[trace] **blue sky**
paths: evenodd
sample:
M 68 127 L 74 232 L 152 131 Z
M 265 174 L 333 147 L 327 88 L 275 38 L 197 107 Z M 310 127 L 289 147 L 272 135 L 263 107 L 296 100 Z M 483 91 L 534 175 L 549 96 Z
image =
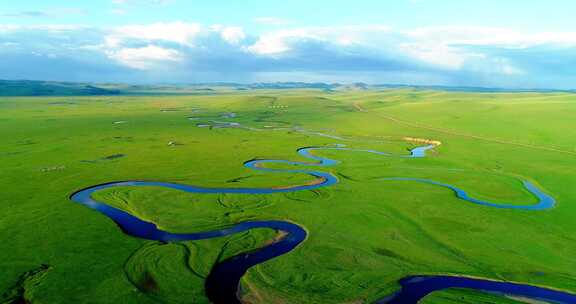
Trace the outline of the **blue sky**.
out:
M 43 0 L 22 1 L 4 0 L 0 3 L 0 79 L 33 79 L 85 81 L 153 82 L 272 81 L 321 81 L 489 86 L 507 87 L 576 88 L 576 22 L 573 16 L 576 4 L 568 0 L 533 1 L 507 0 L 357 0 L 353 1 L 295 0 L 281 2 L 256 0 L 233 1 L 151 0 L 93 0 L 89 1 Z

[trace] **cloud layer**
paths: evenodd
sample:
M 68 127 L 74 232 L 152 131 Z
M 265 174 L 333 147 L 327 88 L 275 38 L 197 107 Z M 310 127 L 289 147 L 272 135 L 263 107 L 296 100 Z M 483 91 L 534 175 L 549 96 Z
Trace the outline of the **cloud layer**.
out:
M 472 27 L 436 27 L 399 30 L 381 25 L 322 27 L 286 27 L 276 20 L 269 18 L 260 21 L 271 23 L 270 30 L 257 35 L 247 33 L 242 27 L 178 22 L 127 25 L 109 28 L 52 25 L 34 26 L 0 25 L 0 78 L 17 78 L 93 81 L 160 82 L 259 81 L 327 81 L 456 85 L 565 88 L 574 88 L 576 61 L 576 32 L 522 33 L 500 28 Z

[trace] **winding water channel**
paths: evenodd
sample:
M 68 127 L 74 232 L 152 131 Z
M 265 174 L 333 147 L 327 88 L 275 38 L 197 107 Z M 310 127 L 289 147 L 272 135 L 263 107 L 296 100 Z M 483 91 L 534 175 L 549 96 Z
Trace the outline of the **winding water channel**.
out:
M 168 188 L 194 193 L 220 193 L 265 194 L 310 190 L 335 184 L 339 181 L 333 174 L 315 170 L 285 169 L 274 169 L 265 167 L 266 164 L 287 164 L 301 166 L 318 166 L 323 167 L 335 165 L 338 161 L 314 155 L 312 151 L 325 150 L 338 150 L 359 151 L 388 156 L 394 155 L 373 150 L 360 150 L 347 148 L 343 146 L 333 147 L 310 147 L 298 149 L 298 154 L 314 162 L 298 162 L 283 160 L 267 160 L 257 159 L 244 162 L 245 167 L 260 171 L 308 174 L 315 178 L 315 183 L 284 188 L 210 188 L 163 182 L 139 181 L 126 181 L 112 182 L 93 186 L 77 191 L 70 196 L 71 200 L 98 211 L 111 219 L 127 234 L 142 239 L 172 242 L 207 239 L 225 236 L 257 228 L 270 228 L 287 233 L 282 239 L 255 251 L 238 255 L 219 263 L 214 266 L 205 283 L 206 294 L 213 304 L 234 304 L 241 303 L 238 296 L 241 279 L 248 269 L 255 265 L 282 255 L 294 249 L 306 239 L 307 233 L 305 229 L 297 224 L 285 221 L 252 221 L 239 223 L 226 229 L 194 233 L 171 233 L 160 229 L 153 223 L 145 221 L 129 213 L 93 199 L 92 194 L 97 191 L 115 187 L 131 186 L 135 187 L 156 186 Z M 416 303 L 432 292 L 452 288 L 464 288 L 506 295 L 520 296 L 536 300 L 557 303 L 576 303 L 576 295 L 551 289 L 522 284 L 467 277 L 437 275 L 439 276 L 411 276 L 400 280 L 401 290 L 396 293 L 378 301 L 377 304 L 409 304 Z M 453 186 L 426 179 L 408 178 L 394 178 L 385 180 L 403 180 L 426 183 L 449 188 L 453 190 L 458 198 L 473 203 L 491 207 L 530 210 L 541 210 L 551 208 L 555 205 L 555 200 L 526 180 L 523 185 L 540 201 L 536 204 L 522 205 L 501 204 L 483 201 L 470 197 L 465 191 Z M 428 150 L 433 149 L 433 144 L 411 150 L 411 154 L 398 157 L 415 158 L 425 157 Z

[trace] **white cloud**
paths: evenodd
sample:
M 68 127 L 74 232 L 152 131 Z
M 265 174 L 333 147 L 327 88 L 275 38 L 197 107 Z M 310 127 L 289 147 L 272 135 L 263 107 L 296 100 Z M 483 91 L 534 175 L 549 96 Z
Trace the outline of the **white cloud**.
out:
M 466 64 L 465 68 L 470 71 L 483 75 L 488 75 L 513 76 L 517 76 L 524 75 L 526 72 L 520 68 L 516 67 L 509 58 L 500 57 L 496 56 L 483 56 L 476 61 L 470 59 Z
M 576 45 L 576 32 L 558 32 L 552 33 L 548 32 L 532 33 L 522 33 L 510 29 L 489 27 L 451 26 L 445 26 L 441 27 L 437 27 L 419 28 L 414 30 L 403 32 L 408 37 L 417 40 L 448 45 L 484 45 L 520 48 L 543 44 L 553 44 Z
M 141 48 L 124 48 L 114 51 L 108 51 L 108 56 L 113 59 L 122 64 L 135 69 L 146 70 L 157 68 L 162 64 L 169 62 L 178 62 L 183 59 L 181 54 L 177 51 L 172 49 L 164 48 L 153 45 L 149 45 Z
M 519 50 L 542 46 L 556 48 L 576 47 L 576 32 L 541 32 L 525 33 L 503 28 L 459 26 L 444 26 L 438 27 L 421 28 L 402 32 L 405 42 L 399 46 L 404 52 L 414 58 L 424 62 L 454 70 L 460 70 L 465 69 L 478 72 L 507 75 L 520 75 L 525 74 L 524 70 L 516 66 L 511 59 L 486 54 L 481 47 L 514 50 Z
M 239 43 L 246 38 L 246 35 L 241 27 L 225 27 L 219 30 L 222 38 L 226 41 L 231 44 L 237 44 Z
M 339 45 L 342 47 L 350 47 L 360 45 L 367 47 L 373 47 L 380 48 L 389 43 L 390 37 L 394 34 L 390 27 L 382 25 L 363 25 L 361 26 L 318 27 L 285 29 L 266 33 L 260 36 L 256 43 L 246 48 L 249 52 L 262 55 L 277 55 L 291 51 L 298 42 L 307 41 L 314 41 L 320 43 Z
M 60 60 L 71 58 L 80 62 L 90 61 L 90 55 L 100 60 L 93 65 L 95 69 L 108 65 L 113 69 L 117 69 L 120 62 L 122 70 L 135 70 L 160 71 L 164 68 L 172 68 L 174 75 L 191 75 L 190 70 L 194 70 L 194 76 L 201 70 L 213 73 L 249 75 L 268 72 L 289 73 L 296 71 L 342 73 L 398 73 L 399 79 L 435 79 L 462 78 L 464 82 L 480 77 L 484 80 L 521 78 L 546 79 L 555 70 L 571 72 L 571 64 L 576 68 L 576 61 L 572 55 L 576 44 L 576 32 L 540 32 L 525 33 L 499 28 L 445 26 L 422 28 L 405 31 L 397 30 L 384 25 L 359 25 L 327 27 L 274 28 L 257 35 L 246 33 L 242 27 L 222 25 L 203 25 L 186 22 L 160 22 L 148 24 L 138 24 L 104 28 L 67 25 L 20 25 L 0 24 L 0 43 L 2 54 L 22 52 L 21 57 L 34 52 L 38 54 L 52 54 Z M 114 8 L 127 11 L 128 7 L 119 6 Z
M 300 41 L 304 39 L 321 39 L 321 37 L 315 35 L 308 30 L 304 29 L 294 29 L 292 30 L 283 30 L 262 35 L 256 43 L 246 48 L 250 52 L 261 55 L 276 55 L 290 51 L 292 48 L 291 44 L 294 42 Z
M 22 27 L 18 25 L 6 24 L 0 24 L 0 33 L 4 33 L 16 31 L 22 28 Z
M 493 60 L 496 71 L 495 72 L 499 74 L 507 75 L 511 76 L 518 75 L 522 75 L 526 72 L 521 69 L 517 67 L 516 67 L 511 63 L 509 59 L 505 58 L 494 58 Z
M 405 54 L 418 60 L 431 64 L 436 65 L 450 69 L 457 70 L 461 68 L 467 60 L 481 58 L 483 57 L 483 55 L 442 44 L 410 42 L 411 43 L 403 43 L 399 45 L 399 49 Z
M 190 46 L 193 44 L 193 39 L 200 33 L 202 29 L 200 25 L 196 23 L 173 22 L 167 23 L 160 22 L 146 25 L 130 25 L 118 27 L 112 30 L 112 34 L 105 38 L 116 41 L 120 41 L 126 39 L 135 39 L 152 41 L 156 40 L 173 42 Z

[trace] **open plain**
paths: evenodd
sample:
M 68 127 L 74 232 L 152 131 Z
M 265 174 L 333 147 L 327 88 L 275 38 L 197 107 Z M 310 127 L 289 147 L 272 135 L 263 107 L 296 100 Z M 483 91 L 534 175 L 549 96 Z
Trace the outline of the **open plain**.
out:
M 225 230 L 243 222 L 282 221 L 301 226 L 308 235 L 291 251 L 251 267 L 241 279 L 240 299 L 246 303 L 375 303 L 400 290 L 399 280 L 405 277 L 443 275 L 512 282 L 576 293 L 576 148 L 573 119 L 576 114 L 576 95 L 569 93 L 483 93 L 406 89 L 325 91 L 312 89 L 234 91 L 219 88 L 209 94 L 194 94 L 124 96 L 0 97 L 0 214 L 0 269 L 0 303 L 30 303 L 209 303 L 204 286 L 214 266 L 244 253 L 258 251 L 286 237 L 284 231 L 263 227 L 201 240 L 147 240 L 129 235 L 112 219 L 70 199 L 77 190 L 105 183 L 127 181 L 160 182 L 208 188 L 273 189 L 267 193 L 192 193 L 155 185 L 142 186 L 120 185 L 93 192 L 93 198 L 172 234 Z M 421 303 L 526 303 L 524 297 L 484 293 L 465 289 L 449 289 L 430 294 Z M 538 198 L 523 185 L 526 180 L 555 203 L 542 210 L 505 207 L 538 205 Z M 452 189 L 409 179 L 423 179 L 463 189 L 470 197 L 496 206 L 477 204 L 458 197 Z M 307 171 L 322 171 L 338 180 L 327 187 L 316 187 L 327 181 Z M 424 157 L 408 157 L 414 148 L 430 145 Z M 283 160 L 291 162 L 261 162 L 252 167 L 242 165 L 251 160 Z M 296 152 L 303 147 L 317 147 L 309 152 L 312 160 Z M 317 166 L 323 159 L 335 161 L 328 166 Z

